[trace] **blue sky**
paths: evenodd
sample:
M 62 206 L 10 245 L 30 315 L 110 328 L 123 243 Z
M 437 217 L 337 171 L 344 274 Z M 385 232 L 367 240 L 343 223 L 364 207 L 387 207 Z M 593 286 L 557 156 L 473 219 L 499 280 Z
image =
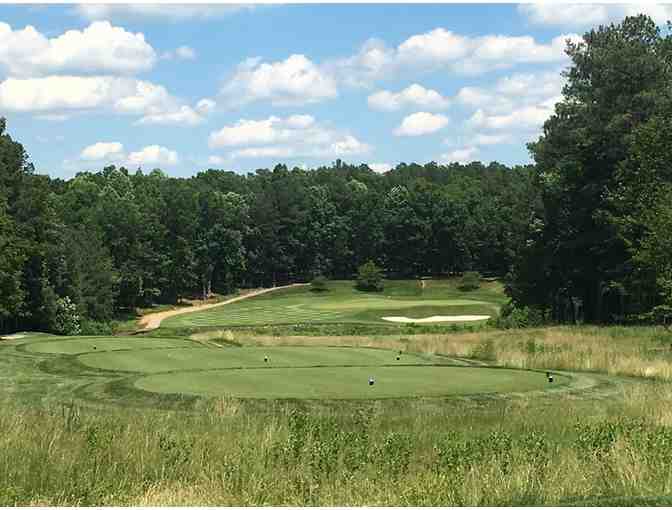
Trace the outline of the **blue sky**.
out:
M 25 145 L 38 172 L 68 178 L 83 170 L 98 170 L 109 163 L 147 170 L 159 167 L 172 176 L 189 176 L 207 168 L 221 168 L 244 172 L 280 163 L 312 167 L 339 159 L 354 163 L 367 163 L 380 172 L 400 162 L 499 161 L 508 165 L 530 162 L 525 143 L 535 139 L 562 90 L 561 70 L 569 63 L 563 51 L 565 38 L 575 39 L 591 25 L 613 21 L 643 9 L 637 6 L 532 4 L 250 5 L 46 5 L 0 5 L 0 112 L 8 118 L 9 132 Z M 672 16 L 671 6 L 651 5 L 644 7 L 659 23 Z

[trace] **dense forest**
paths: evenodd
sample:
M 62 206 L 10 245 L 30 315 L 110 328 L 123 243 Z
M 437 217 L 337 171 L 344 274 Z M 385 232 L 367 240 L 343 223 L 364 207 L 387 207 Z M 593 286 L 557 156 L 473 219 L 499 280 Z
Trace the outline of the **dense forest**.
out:
M 358 266 L 372 259 L 392 278 L 452 274 L 470 270 L 504 277 L 513 307 L 536 309 L 546 320 L 604 322 L 631 320 L 666 320 L 672 306 L 672 37 L 664 36 L 649 17 L 639 16 L 587 32 L 579 44 L 567 43 L 571 61 L 562 100 L 546 123 L 539 139 L 528 146 L 536 164 L 510 168 L 501 164 L 401 164 L 385 174 L 340 162 L 309 170 L 280 165 L 243 175 L 213 168 L 189 178 L 171 178 L 158 169 L 147 172 L 111 167 L 79 174 L 67 181 L 36 173 L 23 146 L 8 134 L 4 119 L 0 123 L 0 332 L 19 329 L 63 331 L 62 318 L 74 310 L 89 324 L 107 323 L 120 311 L 245 287 L 268 286 L 310 279 L 319 274 L 332 278 L 351 278 Z

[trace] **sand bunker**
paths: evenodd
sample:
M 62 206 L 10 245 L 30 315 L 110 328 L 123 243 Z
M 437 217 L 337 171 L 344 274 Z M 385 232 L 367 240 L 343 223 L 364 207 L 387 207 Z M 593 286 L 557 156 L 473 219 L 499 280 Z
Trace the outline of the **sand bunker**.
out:
M 405 317 L 382 317 L 383 320 L 394 322 L 407 323 L 422 323 L 445 322 L 453 322 L 486 320 L 491 317 L 488 315 L 462 315 L 460 316 L 434 316 L 417 319 Z
M 7 340 L 24 338 L 27 335 L 23 334 L 17 334 L 6 335 L 4 336 L 0 336 L 0 340 Z

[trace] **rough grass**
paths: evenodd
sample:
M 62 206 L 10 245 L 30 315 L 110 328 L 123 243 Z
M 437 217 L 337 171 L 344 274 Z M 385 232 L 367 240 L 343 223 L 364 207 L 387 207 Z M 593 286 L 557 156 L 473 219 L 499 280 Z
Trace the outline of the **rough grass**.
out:
M 220 399 L 198 414 L 113 410 L 95 413 L 72 406 L 20 408 L 3 401 L 0 470 L 0 505 L 135 506 L 251 506 L 460 506 L 587 505 L 618 500 L 619 505 L 643 501 L 667 503 L 672 485 L 672 426 L 669 422 L 669 386 L 653 385 L 633 389 L 619 400 L 500 401 L 478 406 L 471 402 L 452 402 L 448 405 L 429 406 L 420 400 L 393 407 L 382 402 L 365 404 L 356 409 L 315 412 L 294 404 L 283 404 L 267 414 L 250 413 L 235 400 Z

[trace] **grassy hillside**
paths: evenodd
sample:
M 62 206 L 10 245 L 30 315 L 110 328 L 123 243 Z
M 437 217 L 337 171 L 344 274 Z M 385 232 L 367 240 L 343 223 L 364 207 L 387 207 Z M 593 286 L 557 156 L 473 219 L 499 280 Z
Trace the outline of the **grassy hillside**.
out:
M 313 292 L 307 287 L 283 290 L 205 311 L 185 314 L 167 319 L 162 324 L 163 329 L 228 327 L 306 323 L 344 323 L 390 325 L 383 317 L 390 316 L 401 316 L 413 318 L 421 318 L 436 315 L 497 315 L 500 306 L 506 301 L 500 282 L 484 282 L 481 289 L 465 292 L 458 289 L 458 280 L 424 280 L 424 287 L 419 280 L 387 281 L 383 292 L 363 292 L 355 289 L 352 281 L 329 281 L 327 292 Z

